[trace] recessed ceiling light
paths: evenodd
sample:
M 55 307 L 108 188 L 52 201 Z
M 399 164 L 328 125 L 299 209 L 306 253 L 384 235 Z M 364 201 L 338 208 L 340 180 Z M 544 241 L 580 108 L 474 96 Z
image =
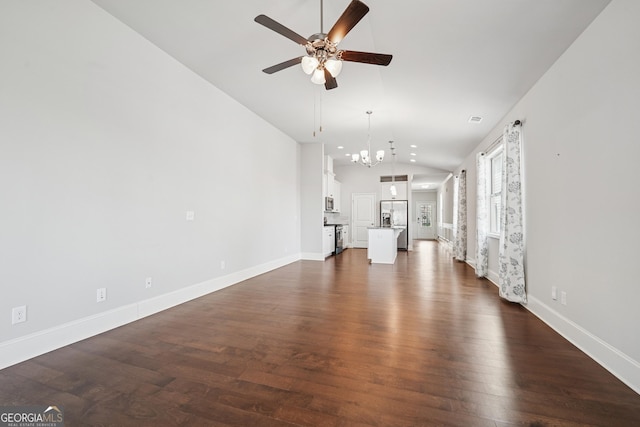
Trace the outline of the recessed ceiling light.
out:
M 413 144 L 411 144 L 410 147 L 413 148 L 417 148 L 417 145 Z
M 340 150 L 341 150 L 345 147 L 341 146 L 336 147 Z
M 414 159 L 410 159 L 410 162 L 416 162 L 416 160 Z
M 410 153 L 411 156 L 416 156 L 416 153 Z
M 468 121 L 470 123 L 480 123 L 482 121 L 482 117 L 476 116 L 471 116 Z
M 421 188 L 425 189 L 429 188 L 429 185 L 427 184 L 423 185 L 422 184 Z
M 345 155 L 346 157 L 350 157 L 352 155 L 350 153 L 346 153 Z

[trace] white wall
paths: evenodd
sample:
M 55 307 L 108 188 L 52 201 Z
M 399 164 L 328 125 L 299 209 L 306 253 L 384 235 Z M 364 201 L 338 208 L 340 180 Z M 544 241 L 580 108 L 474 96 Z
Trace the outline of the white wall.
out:
M 323 247 L 323 225 L 324 201 L 322 197 L 323 191 L 323 165 L 324 149 L 322 144 L 300 144 L 301 210 L 301 250 L 303 259 L 314 260 L 324 260 Z
M 298 259 L 300 252 L 299 188 L 298 144 L 247 110 L 90 2 L 67 0 L 52 2 L 1 2 L 0 16 L 0 236 L 0 366 L 80 338 Z M 11 326 L 11 307 L 28 305 L 28 322 Z M 96 303 L 96 288 L 107 287 L 107 302 Z M 195 222 L 184 221 L 187 210 L 195 211 Z M 144 289 L 145 277 L 153 277 L 152 289 Z
M 529 309 L 640 393 L 640 336 L 638 332 L 640 289 L 636 267 L 638 262 L 640 192 L 638 188 L 637 164 L 640 154 L 637 133 L 637 119 L 640 114 L 640 44 L 640 2 L 633 0 L 614 0 L 467 159 L 458 169 L 468 169 L 469 219 L 474 218 L 476 186 L 475 153 L 485 148 L 500 135 L 505 124 L 516 119 L 524 120 L 524 182 L 527 244 L 526 267 Z M 567 306 L 551 299 L 551 286 L 567 293 Z M 475 256 L 475 232 L 469 232 L 469 256 Z
M 437 190 L 438 212 L 438 238 L 442 240 L 451 241 L 453 240 L 453 232 L 452 228 L 454 219 L 453 218 L 454 176 L 450 175 Z M 471 200 L 469 203 L 473 203 Z

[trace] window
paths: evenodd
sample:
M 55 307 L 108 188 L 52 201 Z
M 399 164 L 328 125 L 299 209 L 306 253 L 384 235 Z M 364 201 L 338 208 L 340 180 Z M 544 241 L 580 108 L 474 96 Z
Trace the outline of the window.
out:
M 487 169 L 487 184 L 489 195 L 489 233 L 493 235 L 500 235 L 501 198 L 503 154 L 502 145 L 488 155 L 489 166 Z

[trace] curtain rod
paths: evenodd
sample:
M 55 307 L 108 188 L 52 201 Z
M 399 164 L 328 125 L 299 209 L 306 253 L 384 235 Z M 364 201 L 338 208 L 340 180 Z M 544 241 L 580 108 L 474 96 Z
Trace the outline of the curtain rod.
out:
M 489 152 L 497 145 L 502 141 L 503 136 L 501 134 L 496 140 L 489 145 L 486 149 L 482 150 L 482 155 L 484 155 L 488 152 Z M 522 125 L 522 121 L 518 119 L 513 122 L 513 126 L 518 126 Z

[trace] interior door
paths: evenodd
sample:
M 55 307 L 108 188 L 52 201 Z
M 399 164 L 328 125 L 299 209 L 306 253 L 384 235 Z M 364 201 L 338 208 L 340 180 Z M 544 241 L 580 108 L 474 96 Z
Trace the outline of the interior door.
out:
M 375 207 L 376 197 L 375 193 L 361 193 L 352 195 L 352 246 L 356 248 L 368 248 L 368 227 L 371 227 L 375 225 L 376 212 Z
M 435 216 L 435 202 L 416 202 L 416 215 L 417 223 L 416 228 L 417 232 L 416 235 L 418 239 L 436 239 Z

